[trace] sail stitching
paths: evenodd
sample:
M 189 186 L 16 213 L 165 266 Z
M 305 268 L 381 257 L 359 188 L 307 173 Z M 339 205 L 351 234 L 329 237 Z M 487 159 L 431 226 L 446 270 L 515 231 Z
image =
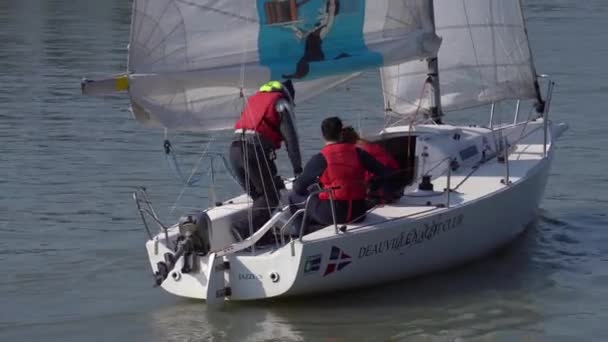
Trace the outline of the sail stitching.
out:
M 184 4 L 199 8 L 200 9 L 207 10 L 215 13 L 234 18 L 236 18 L 249 22 L 254 23 L 258 23 L 259 21 L 257 19 L 249 17 L 243 16 L 240 12 L 238 15 L 233 13 L 228 12 L 211 6 L 193 3 L 194 2 L 183 0 L 176 0 L 176 2 L 180 2 Z
M 476 63 L 479 69 L 479 67 L 480 63 L 478 54 L 473 36 L 469 17 L 466 4 L 465 5 L 465 0 L 463 0 L 462 3 L 465 17 L 467 24 L 468 29 L 475 58 Z M 484 82 L 483 77 L 481 73 L 481 70 L 478 69 L 480 84 L 482 87 L 481 92 L 485 91 L 486 87 L 484 86 Z

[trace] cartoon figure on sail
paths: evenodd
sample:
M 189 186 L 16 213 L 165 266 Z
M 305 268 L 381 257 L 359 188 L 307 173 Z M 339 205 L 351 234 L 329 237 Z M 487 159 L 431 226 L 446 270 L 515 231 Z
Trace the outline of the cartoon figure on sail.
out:
M 284 1 L 266 0 L 263 7 L 264 11 L 260 11 L 260 20 L 266 24 L 260 29 L 261 64 L 271 67 L 273 77 L 281 77 L 285 79 L 312 79 L 350 70 L 354 71 L 364 67 L 373 67 L 381 65 L 382 61 L 381 55 L 368 50 L 363 41 L 363 28 L 365 12 L 365 0 L 294 0 Z M 263 48 L 265 40 L 280 40 L 281 50 Z

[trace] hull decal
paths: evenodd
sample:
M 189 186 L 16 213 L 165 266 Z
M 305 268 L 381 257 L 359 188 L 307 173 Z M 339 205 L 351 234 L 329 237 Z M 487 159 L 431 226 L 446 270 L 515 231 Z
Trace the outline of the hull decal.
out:
M 340 271 L 352 262 L 352 258 L 342 250 L 338 247 L 332 246 L 329 263 L 327 265 L 323 276 L 326 276 L 335 272 Z

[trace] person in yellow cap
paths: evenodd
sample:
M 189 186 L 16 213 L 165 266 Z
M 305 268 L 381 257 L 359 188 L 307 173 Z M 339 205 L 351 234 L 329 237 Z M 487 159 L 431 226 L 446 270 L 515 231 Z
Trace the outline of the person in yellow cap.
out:
M 282 82 L 276 81 L 271 81 L 262 85 L 257 93 L 249 98 L 235 126 L 235 135 L 230 148 L 230 163 L 239 182 L 243 188 L 253 199 L 252 231 L 259 229 L 270 217 L 270 212 L 278 206 L 280 197 L 279 190 L 284 188 L 283 182 L 277 175 L 277 169 L 275 164 L 276 152 L 284 141 L 296 178 L 302 171 L 301 158 L 298 139 L 294 123 L 294 103 L 295 91 L 291 81 Z M 243 238 L 250 236 L 249 217 L 233 223 Z

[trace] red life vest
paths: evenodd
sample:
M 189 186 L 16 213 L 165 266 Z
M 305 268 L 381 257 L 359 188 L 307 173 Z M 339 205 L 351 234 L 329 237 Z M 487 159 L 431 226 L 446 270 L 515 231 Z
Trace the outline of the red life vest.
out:
M 275 149 L 279 149 L 283 139 L 280 130 L 280 118 L 275 106 L 276 101 L 283 97 L 282 92 L 258 92 L 250 97 L 242 113 L 240 118 L 236 123 L 234 129 L 253 130 L 271 142 Z
M 384 166 L 389 169 L 394 170 L 399 169 L 399 165 L 397 161 L 383 148 L 379 144 L 369 143 L 365 143 L 360 147 L 373 157 Z M 368 181 L 373 177 L 373 173 L 367 172 L 366 171 L 365 180 Z
M 324 189 L 329 188 L 337 188 L 333 190 L 333 196 L 335 200 L 362 200 L 366 198 L 366 185 L 364 181 L 364 176 L 366 171 L 359 158 L 355 145 L 343 143 L 338 143 L 325 146 L 321 151 L 326 161 L 327 167 L 319 179 Z M 328 193 L 324 192 L 319 194 L 319 199 L 326 200 L 330 198 Z

